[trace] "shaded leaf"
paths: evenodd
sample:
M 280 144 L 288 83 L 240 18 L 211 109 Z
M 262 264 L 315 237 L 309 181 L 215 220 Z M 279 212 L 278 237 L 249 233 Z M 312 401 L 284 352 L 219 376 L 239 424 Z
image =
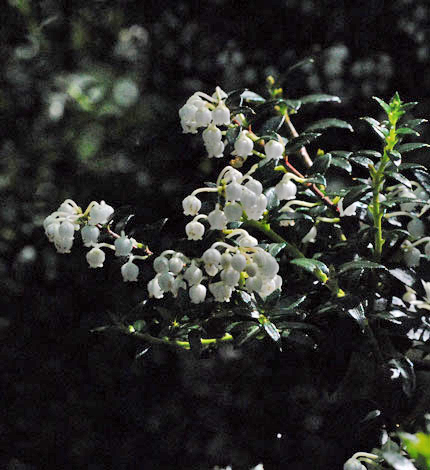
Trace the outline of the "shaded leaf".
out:
M 402 163 L 399 167 L 399 169 L 400 171 L 405 170 L 412 170 L 417 169 L 426 170 L 426 167 L 422 165 L 415 163 Z
M 347 129 L 353 133 L 353 127 L 347 122 L 339 119 L 333 118 L 329 118 L 327 119 L 323 119 L 313 123 L 306 128 L 305 131 L 324 130 L 328 128 L 342 128 Z
M 411 397 L 416 387 L 416 380 L 414 368 L 413 364 L 409 358 L 405 357 L 391 359 L 388 363 L 393 373 L 392 379 L 401 378 L 402 382 L 402 388 L 405 394 L 409 397 Z
M 303 104 L 311 104 L 323 102 L 336 102 L 340 103 L 341 101 L 339 97 L 337 96 L 330 95 L 326 94 L 309 94 L 311 95 L 307 95 L 300 98 L 299 99 L 302 103 Z
M 365 314 L 365 311 L 363 306 L 361 303 L 355 307 L 348 309 L 347 310 L 348 315 L 350 315 L 357 323 L 362 331 L 364 331 L 367 321 Z
M 315 60 L 313 57 L 307 57 L 289 67 L 287 70 L 286 75 L 297 69 L 307 65 L 312 64 L 316 61 Z
M 392 466 L 394 470 L 417 470 L 413 463 L 405 457 L 398 453 L 393 452 L 389 451 L 381 451 L 382 455 L 388 464 Z
M 275 116 L 270 118 L 266 121 L 264 123 L 259 130 L 259 134 L 268 134 L 272 132 L 277 132 L 282 126 L 285 120 L 285 116 Z
M 326 186 L 327 184 L 325 177 L 322 175 L 317 173 L 317 174 L 312 175 L 311 177 L 307 177 L 306 180 L 307 182 L 311 183 L 318 184 Z
M 386 170 L 385 175 L 393 179 L 402 184 L 408 188 L 410 188 L 412 187 L 411 183 L 408 178 L 399 173 L 391 171 L 387 171 Z
M 378 103 L 383 109 L 386 113 L 388 115 L 391 109 L 389 104 L 387 103 L 383 100 L 375 96 L 372 96 L 372 98 L 378 102 Z
M 251 325 L 239 334 L 235 339 L 237 346 L 241 346 L 246 342 L 258 335 L 261 329 L 260 325 L 257 325 L 254 323 Z
M 270 188 L 263 192 L 264 193 L 267 199 L 267 204 L 266 208 L 269 212 L 270 211 L 274 209 L 280 205 L 280 202 L 276 194 L 274 186 Z
M 379 269 L 386 270 L 385 266 L 375 262 L 367 260 L 356 260 L 358 261 L 353 261 L 342 264 L 339 269 L 338 274 L 343 274 L 346 272 L 354 270 L 373 269 Z
M 359 119 L 366 121 L 369 125 L 370 124 L 373 129 L 382 140 L 385 140 L 385 137 L 388 135 L 389 131 L 384 127 L 378 121 L 373 118 L 369 117 L 363 117 Z
M 430 194 L 430 177 L 429 172 L 418 169 L 414 171 L 414 173 L 415 177 L 420 184 L 422 185 L 426 192 Z
M 362 156 L 353 156 L 349 158 L 349 162 L 350 161 L 362 167 L 367 169 L 370 166 L 368 165 L 373 165 L 373 161 L 370 159 L 366 157 Z
M 408 127 L 402 127 L 398 129 L 397 128 L 396 133 L 399 135 L 412 135 L 419 136 L 420 134 L 416 131 L 415 130 Z
M 286 153 L 291 153 L 299 150 L 304 146 L 321 136 L 321 133 L 302 133 L 297 137 L 293 139 L 292 139 L 286 144 L 285 149 Z
M 353 153 L 354 152 L 342 150 L 335 150 L 329 152 L 333 155 L 331 156 L 338 157 L 348 159 Z
M 379 409 L 375 409 L 375 410 L 369 412 L 360 422 L 362 424 L 366 422 L 371 421 L 375 419 L 381 415 L 381 411 Z
M 377 158 L 381 158 L 382 156 L 383 155 L 379 152 L 374 150 L 363 149 L 365 150 L 359 150 L 354 153 L 354 156 L 365 156 Z
M 371 186 L 367 185 L 368 184 L 364 184 L 362 185 L 356 186 L 351 189 L 346 195 L 344 198 L 343 203 L 343 207 L 346 208 L 352 204 L 353 203 L 360 200 L 361 198 L 372 190 Z
M 426 119 L 412 119 L 402 124 L 402 126 L 411 128 L 413 129 L 424 123 L 428 122 L 428 120 Z

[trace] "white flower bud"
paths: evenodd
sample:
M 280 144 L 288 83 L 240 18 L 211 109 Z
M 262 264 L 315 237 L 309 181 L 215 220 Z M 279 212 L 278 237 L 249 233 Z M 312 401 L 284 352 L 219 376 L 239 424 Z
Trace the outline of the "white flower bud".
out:
M 217 265 L 213 264 L 205 264 L 205 266 L 204 267 L 207 274 L 212 277 L 216 276 L 216 275 L 219 271 L 219 269 Z
M 180 276 L 174 280 L 171 290 L 172 293 L 175 298 L 177 297 L 179 290 L 180 289 L 186 289 L 186 284 L 185 282 L 182 278 L 182 276 Z
M 265 263 L 261 266 L 260 271 L 263 277 L 271 279 L 276 275 L 279 270 L 279 265 L 274 257 L 270 255 L 267 255 Z
M 274 279 L 275 289 L 281 289 L 283 281 L 281 276 L 280 275 L 276 275 Z
M 219 209 L 219 204 L 216 204 L 216 209 L 211 212 L 208 215 L 207 219 L 210 225 L 211 230 L 223 230 L 226 228 L 227 220 L 226 216 L 225 216 L 224 212 Z
M 257 200 L 257 197 L 255 193 L 246 188 L 243 188 L 242 194 L 240 200 L 245 210 L 246 211 L 256 204 Z
M 157 276 L 150 281 L 148 282 L 147 287 L 148 293 L 150 298 L 153 298 L 160 299 L 164 297 L 164 293 L 159 286 Z
M 189 290 L 189 295 L 191 302 L 196 304 L 204 302 L 204 301 L 206 297 L 207 290 L 205 286 L 201 284 L 198 284 L 191 286 Z
M 164 272 L 158 275 L 158 283 L 161 289 L 165 292 L 171 291 L 174 284 L 175 278 L 170 272 Z
M 282 157 L 283 152 L 285 147 L 282 143 L 274 140 L 269 140 L 265 145 L 264 147 L 267 158 L 276 160 Z
M 220 263 L 221 259 L 221 255 L 219 251 L 217 249 L 213 248 L 208 248 L 203 254 L 202 258 L 205 264 L 212 264 L 216 265 Z
M 230 112 L 225 103 L 221 101 L 218 105 L 212 112 L 212 116 L 213 120 L 216 125 L 228 125 L 230 122 Z
M 183 209 L 184 211 L 184 215 L 189 215 L 193 216 L 197 215 L 201 207 L 201 202 L 197 197 L 193 195 L 188 195 L 182 202 Z
M 415 301 L 416 300 L 416 296 L 415 292 L 411 289 L 410 289 L 403 295 L 402 300 L 405 302 L 410 303 Z
M 95 226 L 85 225 L 81 230 L 81 235 L 84 246 L 88 247 L 93 245 L 97 243 L 99 235 L 100 235 L 100 230 Z
M 219 281 L 220 282 L 216 282 L 209 285 L 209 289 L 212 294 L 217 302 L 229 302 L 232 292 L 232 287 L 228 286 L 223 282 Z
M 424 248 L 425 255 L 428 257 L 430 257 L 430 242 L 426 243 L 426 244 Z
M 190 122 L 195 120 L 195 114 L 198 108 L 192 104 L 190 103 L 186 103 L 179 111 L 179 118 L 185 122 Z
M 169 262 L 167 258 L 163 256 L 158 256 L 160 257 L 155 258 L 153 262 L 153 266 L 154 270 L 158 273 L 168 272 L 169 270 Z
M 261 183 L 261 182 L 253 178 L 252 178 L 248 180 L 244 186 L 245 187 L 256 194 L 258 196 L 262 195 L 263 187 Z
M 133 245 L 131 240 L 122 232 L 121 237 L 115 240 L 114 244 L 115 248 L 115 256 L 119 257 L 124 256 L 128 256 L 132 250 L 133 249 Z
M 256 263 L 252 262 L 248 264 L 247 264 L 244 270 L 248 275 L 250 277 L 255 277 L 258 272 L 258 267 Z
M 261 289 L 263 285 L 263 281 L 261 277 L 257 276 L 253 276 L 255 277 L 251 277 L 247 278 L 245 285 L 247 290 L 250 292 L 257 291 L 257 292 Z
M 410 248 L 409 248 L 404 252 L 403 257 L 405 264 L 409 267 L 415 267 L 419 265 L 420 261 L 420 256 L 421 254 L 418 248 L 414 247 Z
M 301 242 L 304 243 L 315 243 L 316 240 L 317 230 L 316 226 L 313 226 L 306 235 L 302 238 Z
M 203 274 L 202 270 L 195 265 L 194 260 L 189 267 L 186 270 L 183 277 L 187 281 L 190 286 L 192 285 L 199 284 L 203 278 Z
M 185 228 L 187 236 L 188 236 L 188 240 L 201 240 L 203 236 L 204 232 L 204 225 L 197 221 L 192 221 L 187 224 Z
M 246 258 L 243 254 L 239 253 L 237 253 L 232 257 L 231 264 L 232 268 L 239 272 L 239 273 L 243 271 L 245 269 L 246 263 Z
M 221 271 L 220 276 L 222 280 L 227 285 L 233 287 L 237 285 L 239 281 L 240 277 L 240 273 L 236 270 L 232 268 L 228 268 Z
M 90 266 L 90 268 L 96 268 L 103 267 L 103 264 L 105 260 L 105 254 L 100 248 L 96 247 L 94 247 L 87 253 L 86 258 Z
M 231 266 L 232 257 L 229 252 L 228 254 L 227 252 L 222 254 L 220 263 L 222 268 L 225 269 Z
M 267 199 L 265 195 L 264 194 L 260 194 L 257 198 L 256 202 L 252 207 L 247 209 L 247 215 L 249 219 L 254 220 L 258 220 L 262 217 L 265 210 L 266 210 L 267 204 Z
M 237 243 L 242 247 L 254 247 L 254 246 L 258 245 L 258 240 L 254 237 L 250 235 L 243 235 L 237 239 Z
M 261 289 L 257 291 L 260 296 L 264 299 L 274 292 L 276 288 L 274 279 L 264 279 L 263 282 Z
M 206 107 L 201 107 L 196 111 L 195 116 L 196 127 L 204 127 L 208 126 L 212 119 L 212 114 L 210 110 Z
M 209 144 L 205 144 L 205 147 L 208 153 L 208 158 L 213 158 L 211 157 L 217 158 L 221 158 L 224 156 L 223 153 L 225 146 L 223 142 L 219 141 L 214 143 Z
M 179 274 L 182 270 L 184 266 L 184 263 L 182 259 L 178 256 L 174 256 L 169 260 L 168 265 L 168 270 L 174 274 Z
M 240 200 L 242 195 L 243 187 L 237 182 L 235 178 L 233 178 L 231 182 L 225 187 L 226 200 L 231 201 L 233 201 Z
M 207 145 L 215 144 L 222 140 L 222 134 L 220 130 L 213 124 L 211 124 L 203 131 L 202 136 L 204 143 Z
M 53 242 L 59 235 L 59 231 L 60 223 L 58 222 L 52 222 L 46 227 L 45 231 L 47 238 L 48 236 L 49 241 Z
M 247 131 L 242 131 L 241 133 L 235 142 L 234 145 L 235 152 L 238 156 L 245 157 L 252 154 L 253 147 L 254 145 L 252 140 L 248 137 L 247 136 Z
M 424 236 L 426 229 L 425 225 L 423 221 L 417 218 L 413 218 L 415 219 L 410 220 L 408 224 L 407 223 L 407 228 L 412 237 L 416 238 L 420 238 Z
M 121 266 L 121 273 L 125 282 L 136 282 L 139 273 L 139 269 L 138 266 L 130 261 L 129 261 Z
M 224 179 L 226 183 L 228 183 L 234 180 L 237 180 L 237 182 L 241 182 L 243 178 L 243 174 L 238 170 L 234 168 L 229 168 L 224 174 L 223 180 Z
M 57 236 L 54 240 L 54 244 L 58 253 L 62 253 L 62 254 L 66 253 L 70 253 L 73 243 L 73 238 L 69 237 L 71 238 Z
M 297 191 L 297 187 L 294 182 L 288 179 L 283 178 L 275 187 L 275 192 L 279 200 L 289 200 L 294 199 L 295 196 Z
M 59 227 L 58 232 L 59 237 L 66 238 L 73 238 L 75 229 L 74 228 L 74 224 L 73 224 L 69 221 L 67 219 L 62 221 Z
M 224 207 L 224 213 L 227 219 L 227 222 L 231 222 L 238 221 L 240 220 L 242 216 L 243 210 L 240 204 L 236 203 L 230 203 Z
M 89 224 L 92 225 L 103 224 L 107 223 L 109 217 L 113 214 L 114 210 L 113 208 L 105 203 L 105 201 L 101 201 L 101 203 L 95 203 L 92 207 L 89 214 L 90 215 Z
M 349 458 L 345 463 L 343 467 L 343 470 L 366 470 L 366 467 L 360 463 L 361 462 L 354 458 Z

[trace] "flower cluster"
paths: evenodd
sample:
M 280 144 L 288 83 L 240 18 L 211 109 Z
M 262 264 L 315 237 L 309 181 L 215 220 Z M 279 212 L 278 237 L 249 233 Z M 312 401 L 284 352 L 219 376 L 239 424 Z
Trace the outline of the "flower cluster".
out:
M 43 224 L 46 236 L 55 246 L 59 253 L 70 253 L 73 245 L 75 232 L 80 231 L 84 246 L 92 248 L 85 255 L 90 268 L 102 268 L 106 257 L 102 248 L 108 248 L 114 251 L 116 257 L 126 257 L 127 261 L 121 268 L 121 273 L 124 281 L 137 281 L 139 270 L 138 266 L 133 263 L 133 259 L 144 259 L 148 257 L 131 254 L 133 248 L 143 248 L 142 244 L 122 233 L 118 235 L 111 231 L 107 224 L 115 210 L 104 201 L 98 202 L 92 201 L 84 213 L 72 199 L 68 199 L 61 204 L 59 208 L 45 219 Z M 115 239 L 114 244 L 98 242 L 101 232 L 104 227 L 109 235 Z
M 154 259 L 153 268 L 157 274 L 148 284 L 149 297 L 161 298 L 169 291 L 175 298 L 178 294 L 179 289 L 188 289 L 189 298 L 191 302 L 197 304 L 205 301 L 208 288 L 216 302 L 229 302 L 234 289 L 243 289 L 250 293 L 257 292 L 263 299 L 282 286 L 282 278 L 278 275 L 279 265 L 274 257 L 258 246 L 233 246 L 223 242 L 216 242 L 204 252 L 201 258 L 190 259 L 183 254 L 172 250 L 164 251 L 161 255 Z M 243 243 L 257 241 L 243 230 L 239 229 L 233 230 L 229 237 L 238 236 Z M 207 280 L 207 286 L 202 282 Z

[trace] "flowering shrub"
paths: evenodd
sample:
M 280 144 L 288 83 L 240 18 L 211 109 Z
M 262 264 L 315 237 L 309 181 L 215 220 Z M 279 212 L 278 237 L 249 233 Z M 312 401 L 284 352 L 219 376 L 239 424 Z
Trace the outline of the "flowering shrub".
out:
M 302 108 L 320 103 L 339 102 L 339 97 L 323 94 L 309 95 L 295 100 L 285 98 L 270 76 L 267 81 L 268 98 L 244 89 L 227 93 L 217 87 L 213 95 L 196 92 L 179 111 L 183 133 L 201 134 L 207 158 L 229 159 L 213 181 L 187 195 L 182 202 L 185 218 L 184 237 L 171 249 L 153 254 L 151 244 L 159 235 L 163 223 L 146 228 L 147 239 L 138 241 L 127 233 L 128 217 L 121 219 L 107 202 L 91 202 L 84 212 L 73 200 L 66 200 L 44 222 L 46 235 L 60 253 L 70 253 L 77 231 L 89 250 L 86 256 L 90 268 L 102 268 L 107 248 L 123 261 L 120 271 L 124 281 L 140 283 L 139 263 L 150 263 L 152 272 L 142 293 L 141 318 L 124 317 L 111 328 L 140 339 L 145 345 L 160 344 L 191 350 L 199 355 L 222 343 L 232 342 L 237 346 L 266 337 L 279 348 L 323 349 L 329 331 L 346 318 L 357 325 L 358 342 L 351 348 L 376 365 L 376 375 L 400 384 L 405 397 L 412 397 L 416 386 L 414 361 L 405 352 L 420 352 L 419 365 L 429 352 L 430 268 L 429 204 L 430 176 L 425 166 L 403 161 L 406 153 L 429 146 L 423 143 L 405 142 L 426 119 L 412 119 L 410 111 L 416 103 L 404 103 L 396 93 L 388 103 L 375 97 L 385 116 L 381 121 L 368 117 L 363 118 L 381 140 L 380 148 L 349 151 L 336 149 L 309 151 L 305 148 L 321 136 L 321 132 L 332 127 L 352 131 L 352 125 L 338 119 L 323 119 L 312 123 L 299 135 L 290 118 Z M 332 181 L 339 171 L 349 182 L 339 189 Z M 362 468 L 360 462 L 351 461 L 346 468 Z M 366 389 L 373 398 L 378 391 Z

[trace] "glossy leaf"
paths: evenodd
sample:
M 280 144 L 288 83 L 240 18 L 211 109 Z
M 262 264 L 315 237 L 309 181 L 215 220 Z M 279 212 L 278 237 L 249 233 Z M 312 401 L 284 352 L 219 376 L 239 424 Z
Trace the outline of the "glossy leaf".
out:
M 373 129 L 382 140 L 385 140 L 385 138 L 388 134 L 389 131 L 385 128 L 376 120 L 370 117 L 362 117 L 361 119 L 365 121 L 369 124 L 370 124 Z
M 266 208 L 269 212 L 270 211 L 274 209 L 280 205 L 280 202 L 276 194 L 274 186 L 270 188 L 263 192 L 264 193 L 267 199 L 267 204 Z
M 275 342 L 279 342 L 281 338 L 280 334 L 274 324 L 268 320 L 267 320 L 263 322 L 263 327 L 268 336 Z
M 402 268 L 398 267 L 400 268 L 394 268 L 389 270 L 390 274 L 395 278 L 400 281 L 404 284 L 410 287 L 412 287 L 415 282 L 416 279 L 414 274 L 413 271 L 407 268 Z
M 266 251 L 274 257 L 275 257 L 284 249 L 287 244 L 286 242 L 281 242 L 283 243 L 271 243 L 266 250 Z
M 392 379 L 397 379 L 395 378 L 400 377 L 402 381 L 402 388 L 405 394 L 409 397 L 411 397 L 416 387 L 416 380 L 414 368 L 413 364 L 409 358 L 405 357 L 391 359 L 388 364 L 393 372 Z
M 314 160 L 312 167 L 309 170 L 309 174 L 316 174 L 314 173 L 324 174 L 330 166 L 332 161 L 332 157 L 331 154 L 327 153 L 327 154 L 317 156 Z
M 285 147 L 285 149 L 286 153 L 290 153 L 295 152 L 299 150 L 304 146 L 310 143 L 316 139 L 321 136 L 321 133 L 303 133 L 296 138 L 295 138 L 289 141 Z
M 401 124 L 403 125 L 401 126 L 408 127 L 414 129 L 424 123 L 428 122 L 428 120 L 426 119 L 413 119 Z
M 311 177 L 307 177 L 306 180 L 307 182 L 311 183 L 318 184 L 326 186 L 327 184 L 325 177 L 322 175 L 317 173 L 317 174 L 312 175 Z
M 412 135 L 419 136 L 420 134 L 416 131 L 415 130 L 408 127 L 401 127 L 396 130 L 396 133 L 399 135 Z
M 310 258 L 296 258 L 290 261 L 290 263 L 300 267 L 306 271 L 313 273 L 317 270 L 320 270 L 326 274 L 328 274 L 329 271 L 327 266 L 322 262 L 321 261 Z
M 342 150 L 335 150 L 329 152 L 333 155 L 331 156 L 348 159 L 353 153 L 354 152 Z
M 347 160 L 344 158 L 337 157 L 333 157 L 331 161 L 331 165 L 344 170 L 348 173 L 350 174 L 352 171 L 352 167 L 348 160 Z
M 382 451 L 382 456 L 388 464 L 392 466 L 394 470 L 417 470 L 417 469 L 410 460 L 405 457 L 399 453 L 388 451 Z
M 375 262 L 361 259 L 362 260 L 353 261 L 342 264 L 338 272 L 339 274 L 343 274 L 346 272 L 354 270 L 373 269 L 379 269 L 386 270 L 385 266 Z
M 430 145 L 425 143 L 405 143 L 407 144 L 403 144 L 396 147 L 396 150 L 401 153 L 401 154 L 420 149 L 421 148 L 426 148 L 430 147 Z
M 430 194 L 430 174 L 426 171 L 424 171 L 419 169 L 414 171 L 414 175 L 417 180 L 423 187 L 428 194 Z
M 349 158 L 349 162 L 350 161 L 361 167 L 366 168 L 373 164 L 373 161 L 369 158 L 362 156 L 353 156 Z
M 401 174 L 393 171 L 386 171 L 385 174 L 388 177 L 393 179 L 402 184 L 408 188 L 410 188 L 412 187 L 411 183 L 408 178 L 407 178 Z
M 370 185 L 364 184 L 365 185 L 360 185 L 352 188 L 346 195 L 344 198 L 343 203 L 343 207 L 346 208 L 349 206 L 353 203 L 360 200 L 368 193 L 373 190 L 372 189 Z
M 323 119 L 313 123 L 306 128 L 305 131 L 324 130 L 330 128 L 340 128 L 347 129 L 353 133 L 353 127 L 347 122 L 339 119 L 333 118 L 329 118 L 327 119 Z
M 371 97 L 378 102 L 378 103 L 383 109 L 386 113 L 388 115 L 391 109 L 389 104 L 387 103 L 383 100 L 375 96 Z
M 241 105 L 243 101 L 247 102 L 262 103 L 266 101 L 266 99 L 256 93 L 249 90 L 244 90 L 240 95 L 241 101 Z
M 326 94 L 309 94 L 311 95 L 307 95 L 300 98 L 299 99 L 302 103 L 303 104 L 312 104 L 324 102 L 335 102 L 340 103 L 341 101 L 339 97 L 337 96 L 330 95 Z

